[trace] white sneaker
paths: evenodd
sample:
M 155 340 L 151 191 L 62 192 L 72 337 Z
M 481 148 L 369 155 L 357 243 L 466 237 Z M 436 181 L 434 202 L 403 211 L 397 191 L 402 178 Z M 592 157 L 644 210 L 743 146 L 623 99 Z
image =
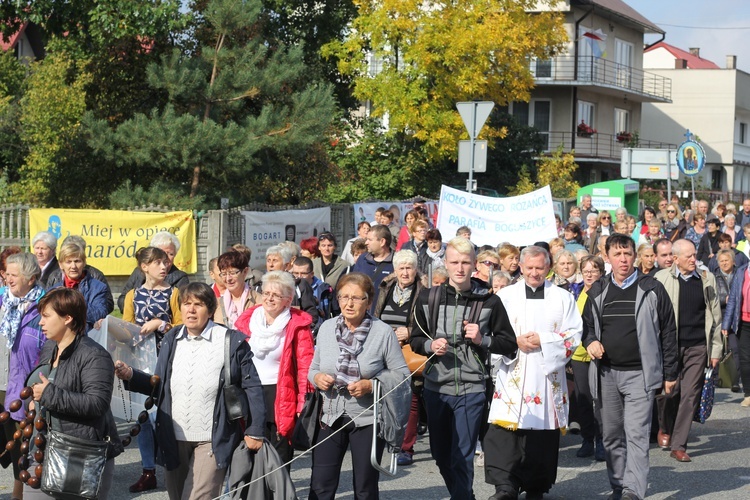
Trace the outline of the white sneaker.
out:
M 483 469 L 485 462 L 485 456 L 484 452 L 481 452 L 476 456 L 475 461 L 475 466 L 478 467 L 482 467 Z
M 750 397 L 745 397 L 741 403 L 741 406 L 744 407 L 750 407 Z

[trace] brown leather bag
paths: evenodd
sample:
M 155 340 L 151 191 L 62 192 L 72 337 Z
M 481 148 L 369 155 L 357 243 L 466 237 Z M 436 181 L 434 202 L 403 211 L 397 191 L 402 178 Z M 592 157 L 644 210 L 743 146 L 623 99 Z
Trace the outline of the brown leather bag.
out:
M 425 365 L 426 364 L 427 356 L 420 355 L 414 352 L 408 343 L 402 347 L 402 353 L 406 361 L 407 366 L 412 376 L 422 376 Z

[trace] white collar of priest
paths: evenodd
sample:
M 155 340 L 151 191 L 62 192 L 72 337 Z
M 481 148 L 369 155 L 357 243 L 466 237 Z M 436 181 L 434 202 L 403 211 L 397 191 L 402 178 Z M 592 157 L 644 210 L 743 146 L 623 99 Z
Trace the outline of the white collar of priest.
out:
M 544 290 L 545 286 L 543 284 L 538 287 L 531 287 L 527 283 L 525 287 L 526 293 L 526 299 L 544 299 Z

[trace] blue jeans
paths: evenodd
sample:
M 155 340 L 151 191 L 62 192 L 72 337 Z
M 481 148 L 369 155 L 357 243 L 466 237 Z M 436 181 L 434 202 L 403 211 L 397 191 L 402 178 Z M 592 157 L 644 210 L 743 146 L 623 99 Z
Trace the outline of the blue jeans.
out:
M 431 453 L 437 465 L 452 499 L 474 499 L 473 488 L 474 471 L 473 462 L 476 445 L 487 400 L 484 392 L 474 393 L 458 396 L 447 395 L 424 389 L 423 395 L 428 421 Z
M 138 445 L 141 456 L 142 468 L 145 469 L 155 469 L 155 432 L 152 420 L 155 416 L 155 411 L 149 415 L 149 419 L 145 423 L 141 424 L 141 429 L 138 435 Z

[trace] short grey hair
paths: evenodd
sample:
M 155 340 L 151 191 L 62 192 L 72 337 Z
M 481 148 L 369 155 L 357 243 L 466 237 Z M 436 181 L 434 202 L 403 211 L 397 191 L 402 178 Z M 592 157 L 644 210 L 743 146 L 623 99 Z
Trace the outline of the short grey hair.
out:
M 520 264 L 524 264 L 526 257 L 534 258 L 542 254 L 545 258 L 545 265 L 549 267 L 550 265 L 550 256 L 549 252 L 545 249 L 538 246 L 532 245 L 526 247 L 521 251 L 520 256 Z
M 52 250 L 53 254 L 55 253 L 57 245 L 57 239 L 54 234 L 47 231 L 39 231 L 32 239 L 32 247 L 36 245 L 36 243 L 41 242 L 45 244 L 49 248 Z
M 295 259 L 301 255 L 301 248 L 296 242 L 287 240 L 282 242 L 277 245 L 285 248 L 290 252 L 290 256 L 289 260 L 284 262 L 289 262 L 294 259 Z
M 15 264 L 19 266 L 19 270 L 24 279 L 30 280 L 34 277 L 35 284 L 40 277 L 42 272 L 37 260 L 36 256 L 30 253 L 16 253 L 18 254 L 13 254 L 7 257 L 6 262 L 6 269 L 9 264 Z
M 446 267 L 442 266 L 441 266 L 434 268 L 432 272 L 433 277 L 438 276 L 440 276 L 444 278 L 449 278 L 449 274 Z
M 266 259 L 271 255 L 279 255 L 285 265 L 292 261 L 292 252 L 290 248 L 286 246 L 279 245 L 275 245 L 268 248 L 266 252 Z
M 717 252 L 716 256 L 717 262 L 719 257 L 723 255 L 729 256 L 733 264 L 735 261 L 735 254 L 733 249 L 721 249 Z
M 263 275 L 262 288 L 263 292 L 267 291 L 269 287 L 276 286 L 280 288 L 285 297 L 293 297 L 295 293 L 295 281 L 292 275 L 285 271 L 271 271 Z
M 69 235 L 63 239 L 61 247 L 71 243 L 77 245 L 85 250 L 87 246 L 86 242 L 81 236 L 77 235 Z
M 175 235 L 168 231 L 159 231 L 151 238 L 150 246 L 155 247 L 162 249 L 169 246 L 169 245 L 173 245 L 175 249 L 175 252 L 179 252 L 180 246 L 179 239 Z
M 736 222 L 736 218 L 734 214 L 730 213 L 729 213 L 725 215 L 725 223 L 727 219 L 735 220 Z
M 569 218 L 568 223 L 573 223 L 579 225 L 580 227 L 582 222 L 580 218 L 581 217 L 574 216 L 573 216 Z
M 590 199 L 592 198 L 590 194 L 584 194 L 583 196 L 582 194 L 581 200 Z
M 626 215 L 627 215 L 627 210 L 623 207 L 618 207 L 615 211 L 615 215 L 621 214 Z
M 594 220 L 598 219 L 598 214 L 594 213 L 589 213 L 586 218 L 587 220 L 594 219 Z
M 394 255 L 392 262 L 395 271 L 400 265 L 405 264 L 410 265 L 416 269 L 418 266 L 418 256 L 414 251 L 405 249 L 397 252 Z

